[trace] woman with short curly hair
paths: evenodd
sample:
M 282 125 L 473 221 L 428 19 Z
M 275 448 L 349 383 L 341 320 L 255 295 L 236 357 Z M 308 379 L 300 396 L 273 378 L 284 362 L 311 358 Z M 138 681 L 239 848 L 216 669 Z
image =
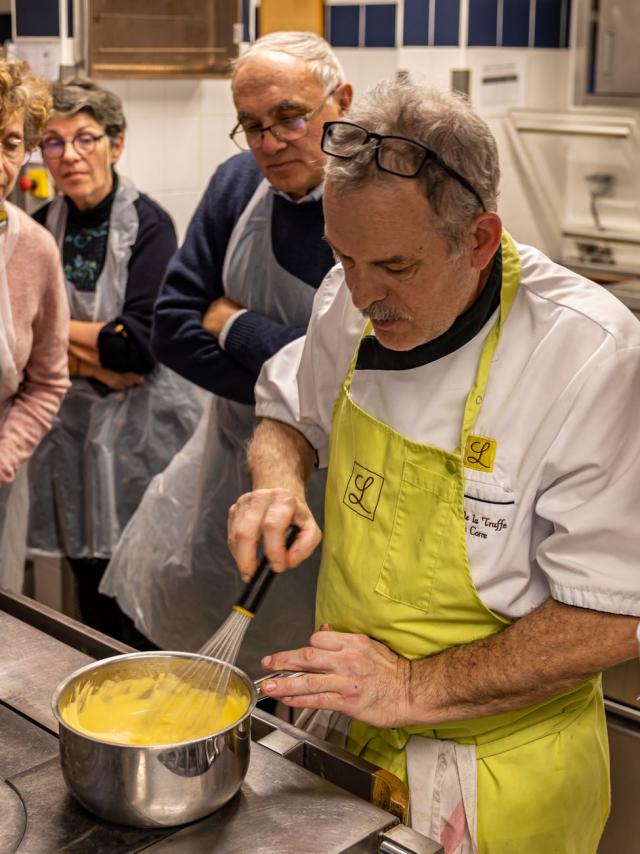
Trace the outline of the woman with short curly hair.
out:
M 22 585 L 26 542 L 28 495 L 26 463 L 51 425 L 68 386 L 67 346 L 69 314 L 57 247 L 50 235 L 23 212 L 5 201 L 15 184 L 26 155 L 37 145 L 51 111 L 51 100 L 46 83 L 33 73 L 26 62 L 0 60 L 0 455 L 0 585 L 19 591 Z

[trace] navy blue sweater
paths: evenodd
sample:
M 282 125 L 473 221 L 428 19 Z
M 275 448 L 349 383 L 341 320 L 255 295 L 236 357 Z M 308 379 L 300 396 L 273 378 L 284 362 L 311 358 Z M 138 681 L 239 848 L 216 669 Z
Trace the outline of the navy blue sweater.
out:
M 212 302 L 223 295 L 222 272 L 225 254 L 233 228 L 263 177 L 250 152 L 234 156 L 216 170 L 192 219 L 183 245 L 171 260 L 155 307 L 152 337 L 152 345 L 158 360 L 198 385 L 223 397 L 247 404 L 254 404 L 254 386 L 263 363 L 287 343 L 305 334 L 306 326 L 287 326 L 267 316 L 249 310 L 234 321 L 226 339 L 224 351 L 219 346 L 217 340 L 202 326 L 202 317 Z M 277 194 L 274 199 L 271 229 L 273 252 L 280 266 L 316 290 L 334 262 L 329 247 L 323 239 L 324 225 L 321 200 L 297 204 Z M 259 270 L 260 258 L 255 258 L 255 268 Z

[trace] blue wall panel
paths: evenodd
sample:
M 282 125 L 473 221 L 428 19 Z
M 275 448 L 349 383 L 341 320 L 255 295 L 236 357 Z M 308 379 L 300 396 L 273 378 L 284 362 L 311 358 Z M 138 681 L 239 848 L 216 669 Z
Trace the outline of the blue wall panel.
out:
M 59 12 L 57 0 L 16 0 L 15 6 L 16 12 L 16 35 L 26 37 L 51 37 L 59 35 Z
M 337 5 L 330 8 L 330 40 L 332 45 L 338 47 L 357 47 L 359 43 L 359 23 L 360 9 L 359 5 Z
M 365 47 L 395 47 L 396 16 L 396 4 L 366 4 L 365 9 Z
M 459 0 L 434 0 L 435 4 L 434 44 L 440 46 L 455 46 L 459 44 Z
M 250 6 L 249 0 L 242 0 L 242 12 L 243 34 L 243 41 L 248 42 L 250 39 L 250 34 L 249 21 L 250 15 L 249 4 Z
M 0 43 L 4 43 L 6 40 L 10 40 L 12 37 L 12 19 L 11 14 L 0 14 Z
M 506 47 L 526 47 L 529 43 L 529 28 L 530 0 L 504 0 L 503 13 L 502 45 Z
M 429 10 L 430 0 L 404 0 L 403 44 L 407 46 L 416 45 L 426 45 L 428 42 L 428 30 Z
M 497 41 L 497 0 L 470 0 L 469 5 L 469 23 L 468 44 L 472 46 L 495 46 Z
M 364 18 L 364 47 L 395 47 L 398 8 L 402 7 L 403 15 L 402 43 L 406 46 L 429 46 L 429 30 L 430 16 L 434 17 L 433 46 L 458 46 L 459 40 L 460 0 L 397 0 L 383 4 L 359 3 L 332 5 L 325 1 L 325 24 L 331 45 L 338 47 L 360 47 L 360 27 L 361 13 Z M 532 0 L 469 0 L 468 46 L 495 47 L 500 31 L 502 47 L 527 47 L 529 43 Z M 533 31 L 535 47 L 556 48 L 568 46 L 571 0 L 535 0 Z M 16 0 L 19 15 L 29 31 L 25 33 L 23 24 L 23 35 L 46 35 L 57 34 L 57 0 Z M 249 0 L 242 0 L 243 22 L 243 33 L 245 40 L 249 37 Z M 257 19 L 255 31 L 260 32 Z M 501 9 L 502 20 L 497 19 Z
M 562 46 L 561 22 L 562 16 L 562 0 L 536 0 L 535 31 L 535 47 L 542 47 L 557 48 Z

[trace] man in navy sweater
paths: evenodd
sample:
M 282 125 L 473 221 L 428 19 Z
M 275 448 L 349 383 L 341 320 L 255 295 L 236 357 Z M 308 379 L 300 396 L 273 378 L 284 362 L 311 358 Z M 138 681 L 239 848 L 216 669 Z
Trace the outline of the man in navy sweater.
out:
M 319 146 L 323 123 L 340 117 L 350 105 L 352 90 L 327 42 L 309 33 L 277 33 L 260 38 L 236 63 L 231 84 L 238 121 L 230 136 L 243 152 L 224 163 L 214 174 L 188 229 L 185 242 L 170 263 L 156 306 L 152 340 L 155 354 L 161 362 L 213 394 L 209 406 L 194 437 L 150 487 L 138 511 L 122 538 L 100 590 L 114 597 L 146 636 L 162 647 L 198 649 L 226 618 L 241 589 L 226 541 L 227 508 L 248 488 L 244 451 L 255 426 L 254 386 L 263 363 L 287 344 L 305 334 L 315 292 L 334 260 L 325 240 L 322 202 L 324 157 Z M 290 648 L 293 642 L 304 643 L 312 630 L 317 559 L 310 559 L 308 571 L 281 578 L 250 627 L 239 663 L 257 674 L 261 655 L 272 648 Z M 325 483 L 319 474 L 315 484 L 315 503 L 320 514 Z

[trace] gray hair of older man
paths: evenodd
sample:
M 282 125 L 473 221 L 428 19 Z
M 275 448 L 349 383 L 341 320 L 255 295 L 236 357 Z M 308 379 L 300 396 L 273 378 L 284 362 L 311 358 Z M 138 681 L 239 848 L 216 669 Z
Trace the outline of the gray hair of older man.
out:
M 83 111 L 88 111 L 104 129 L 107 136 L 113 141 L 127 129 L 121 99 L 112 92 L 99 86 L 92 81 L 84 78 L 74 78 L 66 81 L 54 83 L 52 87 L 53 105 L 54 114 L 61 115 L 74 115 Z
M 500 171 L 496 142 L 488 126 L 471 108 L 467 100 L 461 95 L 440 92 L 408 79 L 381 82 L 367 92 L 353 104 L 345 118 L 377 134 L 402 136 L 417 142 L 430 149 L 474 187 L 489 211 L 496 211 Z M 378 169 L 375 163 L 375 143 L 371 142 L 349 161 L 329 156 L 326 168 L 326 178 L 332 190 L 340 194 L 379 181 L 417 180 L 436 216 L 436 231 L 446 239 L 454 254 L 462 249 L 471 219 L 481 211 L 478 200 L 463 186 L 435 163 L 428 161 L 415 179 L 396 178 Z
M 346 78 L 341 65 L 336 55 L 326 40 L 310 32 L 282 31 L 265 35 L 257 40 L 237 59 L 232 64 L 233 78 L 248 59 L 267 51 L 284 53 L 304 60 L 327 94 L 341 84 L 345 82 Z

